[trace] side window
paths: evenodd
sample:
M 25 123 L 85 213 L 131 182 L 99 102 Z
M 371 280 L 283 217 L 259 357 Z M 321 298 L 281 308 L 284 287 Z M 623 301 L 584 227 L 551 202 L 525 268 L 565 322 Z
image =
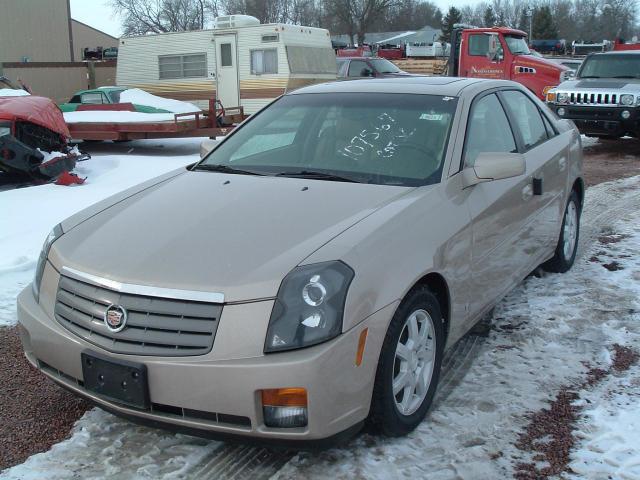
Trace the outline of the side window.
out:
M 542 119 L 547 131 L 547 134 L 548 138 L 552 138 L 557 135 L 556 131 L 549 120 L 548 119 L 546 115 L 542 114 Z
M 364 71 L 369 69 L 368 65 L 365 61 L 357 60 L 352 60 L 349 65 L 348 76 L 351 77 L 360 77 L 364 76 Z
M 81 103 L 86 104 L 101 104 L 105 103 L 101 92 L 92 92 L 90 93 L 85 93 L 81 95 Z
M 511 112 L 516 122 L 516 125 L 522 136 L 525 148 L 528 150 L 547 140 L 547 130 L 544 124 L 540 111 L 533 101 L 527 97 L 524 93 L 513 90 L 501 92 L 507 106 Z
M 264 74 L 278 74 L 278 64 L 277 49 L 254 50 L 249 51 L 251 55 L 250 64 L 251 74 L 257 75 Z
M 476 56 L 486 56 L 489 51 L 489 35 L 483 33 L 481 34 L 475 34 L 469 35 L 468 45 L 469 51 L 469 55 Z
M 474 103 L 468 120 L 464 153 L 464 167 L 473 166 L 478 155 L 483 152 L 508 152 L 515 153 L 518 149 L 506 114 L 500 102 L 494 93 L 483 97 Z
M 348 63 L 348 62 L 349 61 L 337 59 L 337 70 L 338 76 L 342 77 L 346 76 L 346 71 Z

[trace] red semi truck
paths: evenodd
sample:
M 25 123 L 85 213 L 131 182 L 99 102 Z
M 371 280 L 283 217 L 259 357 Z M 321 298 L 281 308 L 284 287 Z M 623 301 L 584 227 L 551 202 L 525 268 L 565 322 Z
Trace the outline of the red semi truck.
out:
M 544 58 L 534 56 L 529 49 L 527 42 L 527 34 L 522 31 L 503 27 L 491 28 L 461 28 L 454 28 L 451 41 L 451 54 L 449 60 L 448 75 L 455 76 L 500 79 L 512 80 L 522 84 L 544 101 L 547 91 L 571 77 L 573 73 L 565 66 L 554 63 Z

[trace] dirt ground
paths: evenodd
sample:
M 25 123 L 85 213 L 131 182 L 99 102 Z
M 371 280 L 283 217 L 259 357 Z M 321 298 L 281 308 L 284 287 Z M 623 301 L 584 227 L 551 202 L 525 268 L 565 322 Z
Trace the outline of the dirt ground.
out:
M 0 328 L 0 386 L 0 445 L 4 445 L 0 452 L 0 470 L 22 462 L 30 455 L 47 450 L 54 444 L 68 437 L 71 428 L 77 419 L 89 408 L 89 404 L 75 397 L 48 380 L 31 366 L 23 356 L 17 332 L 17 327 Z M 589 139 L 585 143 L 584 171 L 587 186 L 617 179 L 640 175 L 640 139 L 624 139 L 613 141 L 597 141 Z
M 585 142 L 584 153 L 584 169 L 585 179 L 587 186 L 591 186 L 614 179 L 631 177 L 640 174 L 640 139 L 624 138 L 617 140 L 600 140 L 596 143 L 591 144 L 593 139 L 587 139 Z

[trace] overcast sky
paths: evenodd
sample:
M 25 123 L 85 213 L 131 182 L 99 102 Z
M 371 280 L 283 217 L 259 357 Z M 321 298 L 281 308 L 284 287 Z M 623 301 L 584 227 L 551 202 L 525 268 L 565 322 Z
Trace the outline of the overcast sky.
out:
M 70 0 L 71 6 L 71 16 L 75 19 L 114 36 L 119 37 L 121 32 L 119 19 L 114 15 L 108 1 L 106 0 Z M 463 2 L 452 0 L 433 0 L 441 9 L 445 10 L 451 5 L 477 4 L 482 0 L 467 0 Z

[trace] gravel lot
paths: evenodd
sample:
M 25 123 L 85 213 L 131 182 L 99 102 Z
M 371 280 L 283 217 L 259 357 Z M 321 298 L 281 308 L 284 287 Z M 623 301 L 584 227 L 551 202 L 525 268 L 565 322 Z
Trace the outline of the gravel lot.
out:
M 3 367 L 0 371 L 0 382 L 3 386 L 0 392 L 0 443 L 3 447 L 0 451 L 0 470 L 21 463 L 32 454 L 48 450 L 52 445 L 67 437 L 73 425 L 83 414 L 89 406 L 86 402 L 77 399 L 47 380 L 30 366 L 23 356 L 18 340 L 16 327 L 2 327 L 0 331 L 0 363 Z M 585 141 L 585 175 L 588 186 L 611 180 L 628 177 L 640 174 L 640 141 L 628 139 L 618 141 L 601 141 L 589 140 Z M 103 152 L 107 145 L 98 146 Z

